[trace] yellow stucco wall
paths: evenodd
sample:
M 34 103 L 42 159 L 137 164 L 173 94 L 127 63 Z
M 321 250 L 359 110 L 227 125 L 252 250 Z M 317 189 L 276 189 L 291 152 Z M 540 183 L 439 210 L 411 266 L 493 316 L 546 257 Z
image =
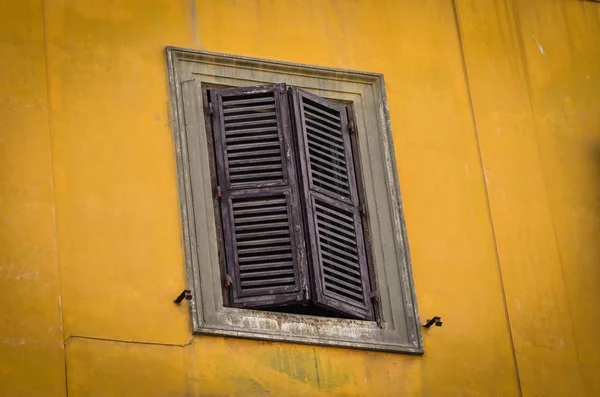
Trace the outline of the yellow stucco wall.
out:
M 600 396 L 600 333 L 595 329 L 600 312 L 600 114 L 600 4 L 575 0 L 341 0 L 319 1 L 273 0 L 35 1 L 0 0 L 0 341 L 0 396 L 329 396 Z M 164 56 L 166 45 L 381 73 L 385 75 L 420 316 L 442 315 L 445 326 L 423 332 L 426 353 L 423 357 L 215 337 L 191 337 L 187 309 L 171 302 L 185 285 L 175 167 Z

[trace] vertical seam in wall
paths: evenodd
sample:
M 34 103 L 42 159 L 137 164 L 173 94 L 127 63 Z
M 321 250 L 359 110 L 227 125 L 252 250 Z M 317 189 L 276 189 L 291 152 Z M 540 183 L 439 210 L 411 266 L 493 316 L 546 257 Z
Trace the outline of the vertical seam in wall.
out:
M 571 307 L 563 270 L 563 259 L 560 251 L 558 238 L 556 231 L 555 220 L 548 192 L 547 182 L 544 164 L 539 143 L 538 131 L 532 97 L 531 96 L 532 88 L 530 76 L 527 66 L 528 64 L 523 35 L 519 16 L 514 3 L 519 0 L 506 0 L 511 2 L 514 18 L 519 50 L 522 59 L 521 64 L 526 84 L 527 94 L 533 125 L 536 148 L 542 175 L 542 180 L 552 227 L 552 232 L 556 247 L 556 252 L 558 257 L 560 273 L 567 306 L 567 311 L 577 360 L 581 391 L 585 393 L 585 385 L 582 377 L 581 362 L 571 312 Z
M 190 373 L 192 366 L 193 368 L 193 363 L 188 363 L 187 346 L 183 346 L 181 350 L 182 359 L 182 363 L 185 375 L 185 377 L 186 397 L 192 397 L 193 395 L 191 389 L 192 385 L 191 384 L 191 380 Z M 193 345 L 191 345 L 191 346 L 193 350 Z
M 61 343 L 63 351 L 64 359 L 65 387 L 65 396 L 68 396 L 67 359 L 65 340 L 65 334 L 64 317 L 62 299 L 62 278 L 60 262 L 60 256 L 58 242 L 58 234 L 56 196 L 55 171 L 54 167 L 53 144 L 53 139 L 51 118 L 50 85 L 50 76 L 48 64 L 48 41 L 46 27 L 46 4 L 45 0 L 41 0 L 42 20 L 42 28 L 44 52 L 44 60 L 46 87 L 46 108 L 48 128 L 49 138 L 49 149 L 51 169 L 51 185 L 53 197 L 54 238 L 54 242 L 56 253 L 57 272 L 59 296 L 59 308 L 62 336 Z
M 315 347 L 313 345 L 312 351 L 313 349 L 313 357 L 315 365 L 317 385 L 319 391 L 321 391 L 321 387 L 320 372 L 318 363 L 318 359 Z
M 503 276 L 500 261 L 497 239 L 492 213 L 487 179 L 485 175 L 484 161 L 479 138 L 479 134 L 476 120 L 474 106 L 469 78 L 460 25 L 459 12 L 456 4 L 457 0 L 452 0 L 455 21 L 463 67 L 463 71 L 467 88 L 467 92 L 472 122 L 474 129 L 476 144 L 478 153 L 479 161 L 483 176 L 484 188 L 486 200 L 486 205 L 494 240 L 495 254 L 500 277 L 502 297 L 504 305 L 505 317 L 508 324 L 508 328 L 513 358 L 513 363 L 515 367 L 515 371 L 519 394 L 521 396 L 523 395 L 517 359 L 513 333 L 508 308 Z
M 199 37 L 197 17 L 197 13 L 196 0 L 190 0 L 191 8 L 191 13 L 190 11 L 191 17 L 191 38 L 192 42 L 196 47 L 200 47 Z

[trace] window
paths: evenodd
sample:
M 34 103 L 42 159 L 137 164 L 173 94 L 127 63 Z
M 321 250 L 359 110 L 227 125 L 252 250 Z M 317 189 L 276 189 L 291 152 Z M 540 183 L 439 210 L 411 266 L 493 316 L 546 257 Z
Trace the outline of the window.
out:
M 191 312 L 193 332 L 410 353 L 423 352 L 403 218 L 382 75 L 333 69 L 172 48 L 167 52 L 182 223 L 182 236 L 189 287 L 192 291 Z
M 355 156 L 350 136 L 354 129 L 347 107 L 297 88 L 275 85 L 210 90 L 209 115 L 215 154 L 217 192 L 222 231 L 220 248 L 225 265 L 227 295 L 233 307 L 265 309 L 280 308 L 285 311 L 321 315 L 333 315 L 368 320 L 374 320 L 371 284 L 363 225 L 366 209 L 359 194 Z

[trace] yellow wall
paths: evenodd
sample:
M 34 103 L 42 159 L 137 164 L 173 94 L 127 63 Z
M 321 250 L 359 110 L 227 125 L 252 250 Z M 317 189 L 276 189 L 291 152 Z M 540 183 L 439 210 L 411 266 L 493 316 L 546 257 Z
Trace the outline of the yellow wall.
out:
M 585 396 L 600 396 L 600 333 L 596 328 L 600 310 L 600 97 L 600 4 L 575 0 L 326 0 L 174 0 L 134 1 L 0 0 L 0 343 L 0 396 L 21 396 L 279 396 Z M 185 286 L 175 167 L 164 56 L 165 45 L 384 73 L 386 82 L 419 307 L 422 318 L 441 314 L 445 326 L 424 331 L 425 353 L 423 357 L 214 337 L 191 337 L 187 309 L 171 301 Z

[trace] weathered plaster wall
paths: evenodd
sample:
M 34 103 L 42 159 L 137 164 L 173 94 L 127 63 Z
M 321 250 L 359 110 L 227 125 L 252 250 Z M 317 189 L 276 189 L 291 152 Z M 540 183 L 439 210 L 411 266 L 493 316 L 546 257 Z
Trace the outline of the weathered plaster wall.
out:
M 20 2 L 0 2 L 0 249 L 0 395 L 11 396 L 29 395 L 36 396 L 58 396 L 64 394 L 65 380 L 60 284 L 56 226 L 56 210 L 54 198 L 50 128 L 47 95 L 43 15 L 39 2 L 24 1 Z
M 12 396 L 85 396 L 358 395 L 459 396 L 595 396 L 600 394 L 600 341 L 592 320 L 600 315 L 599 259 L 600 135 L 600 4 L 575 0 L 525 0 L 289 1 L 128 0 L 101 2 L 56 0 L 15 2 L 0 1 L 0 305 L 0 395 Z M 419 307 L 422 317 L 442 314 L 445 326 L 424 332 L 426 354 L 421 357 L 211 337 L 190 337 L 188 311 L 171 303 L 184 286 L 175 166 L 169 114 L 164 49 L 166 45 L 385 73 Z
M 600 334 L 588 321 L 600 314 L 599 218 L 600 176 L 600 45 L 600 4 L 580 1 L 536 1 L 490 2 L 470 1 L 458 2 L 460 23 L 484 169 L 489 190 L 489 197 L 521 383 L 524 395 L 600 395 L 600 380 L 597 376 L 600 363 Z

